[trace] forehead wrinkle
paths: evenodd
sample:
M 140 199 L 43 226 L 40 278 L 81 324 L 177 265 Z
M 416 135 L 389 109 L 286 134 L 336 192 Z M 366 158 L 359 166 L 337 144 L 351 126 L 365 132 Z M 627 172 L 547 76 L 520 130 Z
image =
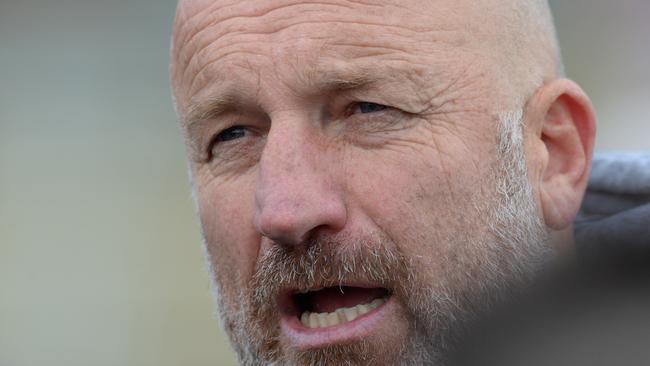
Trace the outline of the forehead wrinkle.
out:
M 261 6 L 251 9 L 243 14 L 233 11 L 238 8 L 231 3 L 224 5 L 220 10 L 227 8 L 232 11 L 228 16 L 217 17 L 212 6 L 204 10 L 212 16 L 207 24 L 197 24 L 198 31 L 192 33 L 186 43 L 192 42 L 194 38 L 203 32 L 214 28 L 219 23 L 225 23 L 243 19 L 261 19 L 295 6 L 308 6 L 312 5 L 321 6 L 327 6 L 337 8 L 343 8 L 351 11 L 354 7 L 343 4 L 331 2 L 315 1 L 303 1 L 290 2 L 280 5 L 273 4 L 269 1 L 266 8 Z M 325 12 L 321 9 L 306 11 L 302 11 L 301 14 L 314 13 L 321 15 Z M 283 18 L 293 18 L 294 16 L 286 16 Z M 239 3 L 244 3 L 244 0 Z
M 206 32 L 214 31 L 217 25 L 224 28 L 224 32 L 207 42 L 209 44 L 213 43 L 224 35 L 228 33 L 228 25 L 234 21 L 239 21 L 249 19 L 261 19 L 271 16 L 293 6 L 307 6 L 312 5 L 321 6 L 326 5 L 330 7 L 344 8 L 349 10 L 353 7 L 343 4 L 320 2 L 313 2 L 297 1 L 279 5 L 268 3 L 266 7 L 260 6 L 255 7 L 244 12 L 236 12 L 241 7 L 233 6 L 233 3 L 226 4 L 218 8 L 214 5 L 219 3 L 217 2 L 198 12 L 186 20 L 177 22 L 177 27 L 182 28 L 182 25 L 191 22 L 196 23 L 191 26 L 193 30 L 177 42 L 181 46 L 177 50 L 177 54 L 182 54 L 186 48 L 195 43 L 197 37 Z M 199 17 L 203 13 L 207 13 L 206 18 L 208 20 L 203 22 L 199 21 L 193 22 L 193 20 Z M 309 13 L 323 14 L 323 9 L 301 12 L 302 15 Z M 266 21 L 266 25 L 278 23 L 278 19 Z M 292 19 L 296 16 L 285 16 L 280 19 Z M 274 30 L 269 32 L 261 32 L 264 33 L 273 33 L 278 30 Z M 206 46 L 201 46 L 197 52 L 199 52 Z
M 233 10 L 234 5 L 239 3 L 239 1 L 224 4 L 219 1 L 214 1 L 208 6 L 197 11 L 188 17 L 183 17 L 179 16 L 176 20 L 175 27 L 178 31 L 175 38 L 179 39 L 179 43 L 181 47 L 178 52 L 184 51 L 184 47 L 192 44 L 195 38 L 205 31 L 214 29 L 214 26 L 221 21 L 237 17 L 237 15 L 232 15 L 224 17 L 218 17 L 224 13 L 229 13 L 225 10 Z M 180 0 L 181 4 L 191 2 L 187 0 Z M 183 32 L 185 28 L 189 28 L 187 31 Z M 184 37 L 178 37 L 181 33 Z
M 290 16 L 280 11 L 295 6 L 315 6 L 342 7 L 348 9 L 355 7 L 377 7 L 377 5 L 357 2 L 350 2 L 354 5 L 345 6 L 340 4 L 326 3 L 305 2 L 298 3 L 293 2 L 280 6 L 276 5 L 259 6 L 255 9 L 243 11 L 237 6 L 224 6 L 218 9 L 227 8 L 231 11 L 224 15 L 225 10 L 216 12 L 210 7 L 209 14 L 205 17 L 209 20 L 194 25 L 194 30 L 188 39 L 183 39 L 178 42 L 179 52 L 184 54 L 183 63 L 189 69 L 193 69 L 187 64 L 192 63 L 198 67 L 202 67 L 194 60 L 196 55 L 201 53 L 225 35 L 235 35 L 239 33 L 245 33 L 251 35 L 270 35 L 302 24 L 353 23 L 360 25 L 381 27 L 383 31 L 392 30 L 397 33 L 408 31 L 422 41 L 426 38 L 436 39 L 431 33 L 438 33 L 450 31 L 444 26 L 440 29 L 441 24 L 429 21 L 423 21 L 421 13 L 408 18 L 412 20 L 406 23 L 399 17 L 386 17 L 385 14 L 369 13 L 367 8 L 363 11 L 349 12 L 324 11 L 319 9 L 317 19 L 310 16 L 313 11 L 301 11 L 299 16 Z M 194 45 L 198 42 L 204 44 L 196 45 L 197 50 L 190 54 L 185 52 L 190 45 Z M 208 31 L 214 32 L 202 41 L 195 38 Z M 243 29 L 239 23 L 243 19 L 251 19 Z M 232 29 L 234 20 L 238 28 Z M 391 8 L 390 3 L 383 8 Z M 402 13 L 396 9 L 393 13 Z
M 192 41 L 198 34 L 207 29 L 201 22 L 201 18 L 215 18 L 220 11 L 236 2 L 223 4 L 219 1 L 215 1 L 203 8 L 201 8 L 188 15 L 188 9 L 194 2 L 190 0 L 180 0 L 177 9 L 177 14 L 174 21 L 174 28 L 172 42 L 172 52 L 175 58 L 184 66 L 190 63 L 186 49 L 193 45 Z
M 197 87 L 197 83 L 199 83 L 201 78 L 206 73 L 210 74 L 207 69 L 214 65 L 217 62 L 232 55 L 244 55 L 243 59 L 246 64 L 243 68 L 252 72 L 257 69 L 250 63 L 250 57 L 262 57 L 269 58 L 269 56 L 261 52 L 254 52 L 240 49 L 236 49 L 237 45 L 232 45 L 233 50 L 221 54 L 211 59 L 202 66 L 195 72 L 194 72 L 190 82 L 188 90 L 190 94 L 194 94 L 199 91 L 200 91 L 201 87 Z M 190 71 L 188 67 L 184 72 L 184 77 Z M 207 77 L 210 79 L 215 79 L 212 77 Z M 222 78 L 217 78 L 217 80 L 222 80 Z
M 347 25 L 362 25 L 366 27 L 378 27 L 385 31 L 392 29 L 396 30 L 405 28 L 367 21 L 363 22 L 344 20 L 308 20 L 294 21 L 290 24 L 279 24 L 272 29 L 268 29 L 263 32 L 245 31 L 230 32 L 227 30 L 222 31 L 211 37 L 192 54 L 186 62 L 187 66 L 183 72 L 185 78 L 189 72 L 199 75 L 207 68 L 214 63 L 234 53 L 247 52 L 240 49 L 235 51 L 227 49 L 240 47 L 243 45 L 256 43 L 261 41 L 259 39 L 247 40 L 237 40 L 220 47 L 220 51 L 215 55 L 211 55 L 212 50 L 208 50 L 217 44 L 220 39 L 224 37 L 246 37 L 269 36 L 283 31 L 287 31 L 294 27 L 298 27 L 304 25 Z M 374 45 L 370 44 L 349 45 L 352 47 L 368 49 L 373 48 L 390 52 L 405 52 L 408 50 L 404 47 L 400 47 L 395 44 L 388 45 L 383 43 Z M 400 41 L 415 43 L 409 37 L 401 37 Z M 211 56 L 207 61 L 201 61 L 201 59 L 205 53 Z M 339 45 L 344 47 L 344 43 L 328 42 L 331 46 Z M 264 56 L 262 53 L 249 51 L 248 52 L 257 56 Z M 292 38 L 283 40 L 283 43 L 292 40 Z M 199 68 L 195 71 L 192 64 Z M 317 38 L 313 37 L 309 38 L 313 40 Z
M 381 78 L 378 72 L 373 72 L 363 65 L 347 64 L 341 61 L 325 62 L 321 59 L 306 67 L 303 65 L 296 65 L 292 63 L 292 68 L 298 78 L 297 82 L 304 92 L 300 94 L 308 95 L 327 95 L 336 92 L 340 92 L 363 88 L 378 82 Z
M 342 52 L 349 58 L 353 57 L 358 60 L 368 59 L 372 61 L 381 56 L 386 62 L 395 61 L 404 61 L 404 57 L 392 57 L 391 55 L 404 55 L 409 58 L 413 58 L 405 48 L 393 45 L 380 45 L 373 42 L 364 44 L 359 41 L 346 42 L 334 41 L 319 38 L 309 37 L 313 41 L 323 41 L 317 51 L 311 50 L 302 57 L 294 57 L 295 62 L 285 62 L 278 64 L 272 54 L 265 54 L 262 49 L 255 52 L 245 47 L 242 49 L 241 44 L 255 43 L 257 41 L 242 41 L 227 46 L 205 63 L 201 67 L 194 75 L 189 89 L 190 93 L 194 91 L 199 78 L 204 75 L 207 69 L 223 59 L 236 54 L 246 54 L 244 58 L 247 64 L 246 70 L 259 70 L 250 64 L 251 56 L 260 57 L 270 59 L 276 71 L 289 66 L 292 75 L 298 77 L 301 83 L 305 85 L 307 90 L 343 90 L 361 87 L 377 80 L 377 76 L 383 71 L 383 75 L 390 75 L 399 70 L 393 68 L 383 67 L 378 71 L 376 67 L 371 70 L 351 67 L 335 57 Z M 359 53 L 357 56 L 350 55 L 349 52 Z M 327 76 L 315 77 L 326 73 Z M 309 63 L 318 65 L 309 67 Z M 292 53 L 299 52 L 292 48 Z M 438 43 L 442 48 L 442 43 Z M 331 59 L 332 54 L 335 58 Z M 425 52 L 421 50 L 417 52 Z M 194 57 L 202 57 L 198 55 Z M 323 61 L 327 58 L 327 62 Z

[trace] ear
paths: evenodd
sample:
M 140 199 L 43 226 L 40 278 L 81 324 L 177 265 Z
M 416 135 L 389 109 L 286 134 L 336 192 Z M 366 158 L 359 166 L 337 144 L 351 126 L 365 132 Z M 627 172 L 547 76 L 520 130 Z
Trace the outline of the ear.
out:
M 561 230 L 570 226 L 580 207 L 588 181 L 595 139 L 596 121 L 593 105 L 582 89 L 572 81 L 560 78 L 547 84 L 538 91 L 529 105 L 538 116 L 540 124 L 535 128 L 537 138 L 541 139 L 544 158 L 541 159 L 540 186 L 539 194 L 544 218 L 547 226 L 556 230 Z

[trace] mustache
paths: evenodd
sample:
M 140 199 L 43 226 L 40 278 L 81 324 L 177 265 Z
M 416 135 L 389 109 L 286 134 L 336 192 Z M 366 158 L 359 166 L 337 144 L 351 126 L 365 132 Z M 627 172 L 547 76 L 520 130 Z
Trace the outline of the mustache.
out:
M 250 283 L 251 303 L 264 308 L 263 304 L 273 304 L 277 295 L 282 291 L 290 290 L 305 291 L 327 287 L 342 286 L 348 283 L 368 283 L 389 289 L 395 288 L 394 284 L 406 275 L 406 259 L 391 241 L 384 237 L 364 238 L 339 237 L 319 237 L 311 240 L 299 248 L 288 248 L 275 243 L 262 255 Z
M 292 290 L 303 291 L 343 285 L 352 282 L 370 283 L 391 290 L 398 289 L 396 285 L 405 275 L 407 268 L 404 257 L 390 240 L 382 236 L 361 238 L 357 237 L 323 236 L 307 241 L 299 248 L 283 246 L 275 242 L 262 255 L 245 292 L 244 311 L 247 315 L 241 318 L 250 320 L 243 325 L 250 339 L 256 342 L 255 348 L 259 354 L 265 354 L 271 360 L 279 360 L 285 357 L 280 347 L 278 314 L 281 310 L 278 305 L 278 299 L 282 291 Z M 368 352 L 345 352 L 347 359 L 353 355 L 364 355 Z M 304 361 L 318 355 L 312 352 L 302 356 Z M 323 364 L 321 363 L 303 362 L 302 364 Z
M 244 326 L 247 334 L 256 342 L 254 348 L 270 362 L 289 359 L 301 361 L 286 363 L 311 365 L 322 364 L 342 364 L 340 360 L 347 360 L 349 364 L 368 364 L 367 355 L 377 351 L 364 342 L 327 348 L 323 350 L 285 354 L 280 345 L 281 341 L 277 314 L 281 311 L 277 303 L 279 295 L 288 290 L 303 291 L 344 285 L 348 283 L 364 283 L 385 288 L 403 304 L 401 312 L 415 333 L 421 334 L 421 342 L 408 342 L 400 352 L 412 351 L 410 347 L 415 347 L 418 355 L 428 355 L 429 351 L 437 349 L 437 344 L 450 341 L 452 325 L 456 318 L 452 314 L 462 315 L 456 309 L 456 303 L 443 292 L 438 293 L 438 288 L 424 289 L 422 280 L 414 270 L 414 261 L 404 255 L 394 243 L 381 234 L 373 237 L 322 237 L 307 243 L 299 249 L 274 244 L 261 255 L 247 290 L 246 309 L 248 322 Z M 392 364 L 399 364 L 400 360 L 395 360 Z M 422 346 L 427 352 L 418 349 Z

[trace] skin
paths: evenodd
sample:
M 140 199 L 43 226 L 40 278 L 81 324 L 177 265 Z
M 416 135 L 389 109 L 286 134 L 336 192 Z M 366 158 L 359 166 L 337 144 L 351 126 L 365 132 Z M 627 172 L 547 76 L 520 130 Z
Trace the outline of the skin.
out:
M 421 1 L 220 1 L 181 0 L 174 29 L 171 76 L 176 105 L 184 133 L 201 223 L 222 306 L 236 311 L 243 289 L 250 290 L 252 279 L 263 255 L 274 248 L 304 252 L 311 236 L 333 238 L 344 250 L 351 249 L 356 239 L 367 236 L 385 236 L 406 258 L 416 258 L 421 282 L 443 284 L 452 268 L 462 265 L 472 271 L 471 244 L 494 236 L 481 210 L 494 200 L 494 166 L 498 163 L 496 123 L 499 113 L 524 108 L 524 146 L 529 181 L 539 218 L 545 223 L 557 250 L 570 251 L 570 227 L 585 189 L 594 141 L 595 119 L 592 106 L 583 91 L 571 81 L 559 78 L 555 43 L 548 37 L 515 39 L 502 23 L 509 18 L 516 30 L 531 23 L 514 15 L 512 1 L 429 0 L 424 7 Z M 370 338 L 378 344 L 398 344 L 410 330 L 400 302 Z M 388 107 L 368 113 L 361 101 Z M 279 346 L 292 349 L 289 340 Z M 446 286 L 462 286 L 450 280 Z

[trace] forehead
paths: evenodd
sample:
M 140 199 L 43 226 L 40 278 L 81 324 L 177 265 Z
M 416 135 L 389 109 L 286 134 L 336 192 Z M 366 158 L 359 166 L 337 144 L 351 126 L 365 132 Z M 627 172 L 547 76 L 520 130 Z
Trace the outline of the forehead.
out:
M 400 28 L 424 31 L 435 29 L 436 23 L 444 28 L 444 23 L 453 23 L 453 18 L 464 19 L 472 15 L 470 11 L 475 5 L 467 4 L 468 0 L 384 0 L 356 1 L 334 0 L 325 1 L 303 0 L 219 0 L 215 1 L 197 0 L 180 0 L 177 13 L 177 23 L 195 36 L 197 31 L 220 30 L 224 33 L 231 31 L 243 31 L 246 24 L 250 30 L 261 30 L 265 33 L 277 32 L 289 27 L 298 25 L 302 22 L 336 23 L 343 24 L 394 26 Z
M 187 94 L 193 95 L 205 85 L 220 80 L 236 77 L 261 77 L 264 73 L 280 77 L 284 74 L 305 78 L 310 73 L 318 73 L 320 65 L 329 65 L 336 68 L 348 68 L 353 64 L 366 65 L 370 62 L 379 61 L 390 70 L 405 62 L 412 68 L 428 56 L 428 62 L 443 62 L 459 59 L 454 53 L 470 44 L 468 25 L 475 16 L 477 7 L 470 1 L 415 0 L 409 1 L 319 1 L 261 0 L 227 1 L 181 0 L 176 21 L 173 56 L 174 60 L 173 78 L 184 87 Z

